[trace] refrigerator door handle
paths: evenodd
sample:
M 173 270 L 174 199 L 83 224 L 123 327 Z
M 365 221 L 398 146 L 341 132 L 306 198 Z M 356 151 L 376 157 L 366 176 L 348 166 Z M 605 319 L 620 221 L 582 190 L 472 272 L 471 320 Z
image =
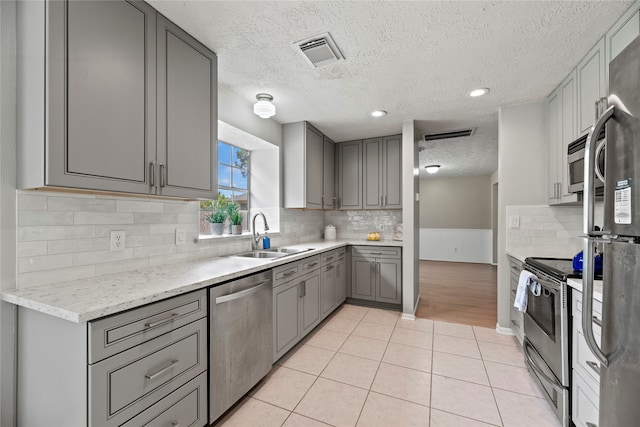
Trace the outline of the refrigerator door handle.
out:
M 585 340 L 589 348 L 604 367 L 608 367 L 609 361 L 598 344 L 595 338 L 593 328 L 593 290 L 594 268 L 594 241 L 587 236 L 584 240 L 583 275 L 583 287 L 582 310 L 583 316 L 582 323 Z
M 601 171 L 598 160 L 600 156 L 602 151 L 606 146 L 606 139 L 603 139 L 598 145 L 595 152 L 594 159 L 594 171 L 599 180 L 604 184 L 605 184 L 605 179 L 603 171 Z
M 594 216 L 595 202 L 595 172 L 597 141 L 598 136 L 608 120 L 612 118 L 615 110 L 615 106 L 610 106 L 594 124 L 589 134 L 586 142 L 584 164 L 584 192 L 583 196 L 584 202 L 584 233 L 588 236 L 610 234 L 610 232 L 595 232 Z

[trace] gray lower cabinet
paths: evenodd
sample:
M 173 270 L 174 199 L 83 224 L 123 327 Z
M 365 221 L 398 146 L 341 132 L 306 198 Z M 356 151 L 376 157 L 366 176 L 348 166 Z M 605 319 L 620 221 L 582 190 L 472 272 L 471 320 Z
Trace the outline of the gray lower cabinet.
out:
M 208 359 L 207 336 L 207 307 L 206 292 L 201 290 L 87 323 L 74 323 L 24 308 L 17 309 L 21 326 L 18 341 L 18 418 L 22 426 L 92 426 L 151 425 L 185 425 L 202 426 L 208 424 L 206 383 Z
M 401 247 L 381 247 L 353 246 L 352 250 L 351 273 L 351 298 L 398 305 L 402 303 L 402 270 Z
M 217 133 L 217 62 L 216 55 L 143 2 L 118 0 L 114 1 L 87 1 L 17 2 L 18 66 L 20 77 L 18 84 L 18 188 L 57 187 L 185 197 L 213 197 L 217 178 L 212 166 L 217 163 L 214 147 Z
M 335 269 L 336 291 L 336 307 L 343 303 L 346 299 L 347 287 L 347 263 L 345 259 L 341 259 L 335 263 L 336 268 Z
M 330 251 L 322 255 L 321 300 L 322 317 L 325 318 L 346 299 L 346 273 L 345 268 L 346 248 L 341 248 L 336 250 Z
M 511 256 L 509 257 L 510 269 L 510 319 L 511 327 L 517 339 L 522 343 L 524 336 L 524 324 L 523 313 L 519 311 L 514 306 L 520 274 L 523 269 L 523 263 L 519 260 Z

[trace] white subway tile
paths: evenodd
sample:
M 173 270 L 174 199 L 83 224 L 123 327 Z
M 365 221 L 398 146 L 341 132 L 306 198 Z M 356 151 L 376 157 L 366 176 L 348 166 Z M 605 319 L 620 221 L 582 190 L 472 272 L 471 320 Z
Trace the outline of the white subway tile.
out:
M 34 272 L 19 274 L 18 277 L 18 288 L 26 288 L 48 284 L 52 284 L 74 280 L 93 277 L 95 273 L 94 265 L 78 267 L 71 267 L 52 270 Z
M 115 200 L 109 199 L 98 199 L 91 197 L 87 198 L 83 197 L 76 197 L 74 194 L 74 197 L 48 197 L 48 210 L 57 211 L 73 211 L 96 212 L 115 212 Z
M 196 213 L 199 209 L 199 202 L 165 202 L 164 211 L 166 213 Z
M 192 232 L 197 233 L 199 230 L 199 223 L 189 224 L 180 224 L 174 223 L 172 224 L 150 224 L 149 230 L 150 234 L 171 234 L 175 233 L 175 228 L 181 228 L 185 229 L 185 232 Z
M 95 228 L 96 237 L 106 237 L 110 238 L 110 232 L 114 230 L 121 230 L 126 232 L 125 240 L 131 236 L 140 235 L 148 235 L 150 232 L 150 226 L 147 224 L 132 225 L 122 224 L 117 225 L 96 225 Z
M 54 240 L 47 242 L 47 249 L 49 254 L 73 253 L 80 252 L 109 250 L 110 243 L 109 238 L 91 238 L 87 239 L 78 239 L 58 240 Z
M 124 200 L 116 200 L 116 212 L 124 212 L 147 213 L 160 213 L 164 212 L 164 202 L 146 201 Z
M 40 211 L 47 210 L 47 197 L 43 195 L 24 194 L 24 192 L 20 192 L 18 199 L 18 211 Z
M 162 235 L 138 235 L 136 236 L 126 236 L 125 240 L 126 242 L 126 247 L 131 248 L 146 246 L 152 246 L 161 245 L 164 243 Z
M 73 266 L 79 266 L 86 265 L 103 263 L 133 258 L 134 250 L 131 248 L 127 248 L 122 251 L 96 251 L 73 253 Z
M 177 251 L 176 245 L 158 245 L 160 246 L 140 247 L 133 248 L 134 257 L 151 257 L 161 255 L 175 254 Z
M 164 213 L 160 214 L 152 213 L 134 213 L 135 224 L 166 224 L 170 223 L 174 224 L 178 222 L 178 214 L 174 213 Z
M 95 233 L 95 227 L 92 225 L 85 225 L 81 226 L 75 225 L 77 226 L 20 226 L 18 229 L 18 235 L 19 241 L 53 240 L 67 239 L 84 238 L 93 237 Z
M 73 212 L 60 212 L 38 211 L 20 211 L 18 214 L 18 226 L 41 225 L 73 225 Z
M 184 224 L 199 223 L 199 217 L 197 213 L 188 213 L 184 214 L 182 213 L 178 215 L 178 223 Z
M 100 225 L 108 224 L 134 224 L 134 213 L 115 213 L 108 212 L 104 213 L 100 212 L 88 212 L 83 211 L 79 212 L 74 212 L 74 224 L 102 224 Z
M 174 264 L 191 260 L 190 255 L 192 253 L 179 253 L 181 254 L 173 253 L 175 254 L 153 256 L 149 257 L 149 267 L 163 266 L 169 264 Z
M 18 273 L 23 273 L 47 270 L 63 268 L 72 266 L 73 258 L 71 254 L 63 254 L 59 255 L 52 255 L 38 256 L 19 258 L 18 261 Z
M 36 256 L 47 255 L 47 241 L 34 241 L 32 242 L 17 242 L 18 253 L 18 257 Z

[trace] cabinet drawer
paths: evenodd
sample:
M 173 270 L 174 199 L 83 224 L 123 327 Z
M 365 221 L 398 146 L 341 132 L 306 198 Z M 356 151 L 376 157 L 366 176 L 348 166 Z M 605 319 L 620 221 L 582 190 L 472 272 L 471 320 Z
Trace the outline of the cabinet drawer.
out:
M 92 425 L 119 425 L 153 404 L 204 371 L 207 366 L 207 319 L 204 318 L 104 360 L 89 366 L 89 401 L 93 403 L 89 407 L 89 418 Z
M 99 361 L 180 327 L 206 316 L 206 294 L 205 289 L 165 300 L 89 323 L 89 350 L 88 359 L 90 364 Z
M 573 342 L 573 359 L 574 369 L 580 370 L 585 378 L 590 378 L 595 384 L 595 390 L 599 390 L 600 374 L 600 364 L 598 360 L 587 345 L 583 332 L 574 328 L 575 338 Z M 601 340 L 599 335 L 594 329 L 594 336 L 599 345 Z
M 515 333 L 523 337 L 524 330 L 523 329 L 523 313 L 519 312 L 516 308 L 512 308 L 510 314 L 510 324 Z
M 273 287 L 283 284 L 294 278 L 300 276 L 301 272 L 300 268 L 302 263 L 298 261 L 281 266 L 273 269 Z
M 599 414 L 599 398 L 588 384 L 576 370 L 573 370 L 572 380 L 572 420 L 576 427 L 587 427 L 598 426 Z
M 310 257 L 302 260 L 301 263 L 301 274 L 305 274 L 314 270 L 318 269 L 321 265 L 321 255 L 317 255 L 317 256 Z
M 207 425 L 208 420 L 207 407 L 207 380 L 206 373 L 202 373 L 197 377 L 185 384 L 169 395 L 159 401 L 129 421 L 122 425 L 122 427 L 136 427 L 144 425 L 150 427 L 179 426 L 186 427 Z
M 346 256 L 346 248 L 343 247 L 335 250 L 336 254 L 336 260 L 344 260 Z
M 583 332 L 582 323 L 582 303 L 583 295 L 581 292 L 573 290 L 572 293 L 572 309 L 574 320 L 574 324 L 581 333 Z M 595 334 L 599 337 L 601 334 L 602 308 L 602 303 L 596 300 L 593 300 L 593 329 Z M 598 344 L 600 341 L 598 337 Z
M 321 262 L 322 266 L 324 266 L 337 260 L 337 255 L 335 250 L 330 250 L 332 251 L 325 252 L 321 254 Z
M 510 257 L 509 259 L 510 265 L 510 269 L 511 273 L 517 275 L 515 276 L 519 276 L 521 271 L 523 270 L 523 263 L 518 260 L 514 258 Z
M 372 257 L 381 258 L 394 258 L 401 259 L 401 247 L 392 247 L 370 246 L 352 246 L 352 252 L 353 256 Z

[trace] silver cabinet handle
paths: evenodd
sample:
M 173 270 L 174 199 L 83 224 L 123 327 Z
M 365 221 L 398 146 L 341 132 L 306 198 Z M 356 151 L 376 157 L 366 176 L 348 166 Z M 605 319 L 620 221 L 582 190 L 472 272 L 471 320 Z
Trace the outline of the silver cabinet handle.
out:
M 514 320 L 511 320 L 511 323 L 515 326 L 519 328 L 519 324 Z
M 382 206 L 386 207 L 387 203 L 387 197 L 385 194 L 384 199 L 384 205 Z
M 318 262 L 315 262 L 308 264 L 307 267 L 312 267 L 318 265 Z
M 599 326 L 602 327 L 602 322 L 597 316 L 593 315 L 592 318 L 593 323 L 594 323 Z
M 333 203 L 332 205 L 333 209 L 336 209 L 337 205 L 337 198 L 335 197 L 333 197 Z
M 296 273 L 294 272 L 296 271 L 289 271 L 284 273 L 283 272 L 283 277 L 288 277 Z
M 586 361 L 586 363 L 599 377 L 600 375 L 600 368 L 596 362 L 590 361 Z
M 599 427 L 595 424 L 590 422 L 586 422 L 586 426 L 589 427 Z
M 370 252 L 370 254 L 375 255 L 382 255 L 382 252 Z
M 330 271 L 331 270 L 334 268 L 334 265 L 329 265 L 328 267 L 327 265 L 326 271 Z
M 302 281 L 301 283 L 303 292 L 302 296 L 305 297 L 306 295 L 306 281 Z
M 155 162 L 150 162 L 149 165 L 149 182 L 151 187 L 154 187 L 155 185 Z
M 160 183 L 160 187 L 164 187 L 165 185 L 165 180 L 166 182 L 165 175 L 166 169 L 164 164 L 160 162 L 159 167 Z
M 321 196 L 321 207 L 324 208 L 325 204 L 325 198 L 324 194 L 322 195 Z
M 172 422 L 171 425 L 173 427 L 180 427 L 180 423 L 178 422 Z
M 329 257 L 328 258 L 327 256 L 326 261 L 329 261 L 333 259 L 335 257 L 333 256 Z
M 219 304 L 235 300 L 251 295 L 260 291 L 266 285 L 270 283 L 270 280 L 265 280 L 250 288 L 241 291 L 226 295 L 222 296 L 216 298 L 215 303 Z
M 179 363 L 179 360 L 175 359 L 170 361 L 167 365 L 161 368 L 160 368 L 154 372 L 149 372 L 144 376 L 149 380 L 153 380 L 167 371 L 172 368 L 177 364 Z
M 145 323 L 145 329 L 149 329 L 163 324 L 173 322 L 177 317 L 181 316 L 180 315 L 176 313 L 172 313 L 167 317 L 151 322 Z

